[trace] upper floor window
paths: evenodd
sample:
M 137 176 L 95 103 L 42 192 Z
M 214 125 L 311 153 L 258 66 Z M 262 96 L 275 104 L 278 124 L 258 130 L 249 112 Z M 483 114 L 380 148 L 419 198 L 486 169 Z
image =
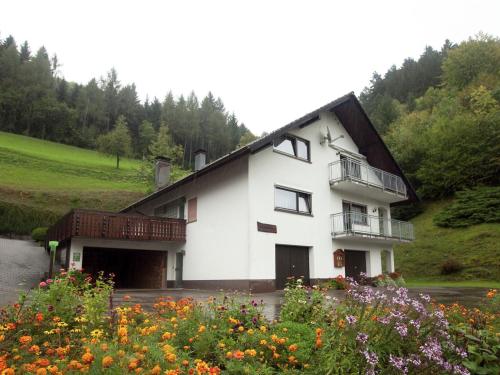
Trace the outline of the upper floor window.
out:
M 159 206 L 154 209 L 154 215 L 156 216 L 168 218 L 175 218 L 184 219 L 184 199 L 179 199 Z
M 310 161 L 310 143 L 306 140 L 295 136 L 289 135 L 283 135 L 274 141 L 274 150 L 303 160 Z
M 366 225 L 368 224 L 367 206 L 350 202 L 343 201 L 343 209 L 344 213 L 353 224 Z
M 311 199 L 311 194 L 280 187 L 275 187 L 275 209 L 305 214 L 312 214 Z

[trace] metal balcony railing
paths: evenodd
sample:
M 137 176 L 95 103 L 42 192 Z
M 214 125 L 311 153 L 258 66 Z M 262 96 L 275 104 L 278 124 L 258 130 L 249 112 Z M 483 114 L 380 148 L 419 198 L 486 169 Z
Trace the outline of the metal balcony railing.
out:
M 406 185 L 401 177 L 370 166 L 357 160 L 350 158 L 343 158 L 329 164 L 329 180 L 332 185 L 341 181 L 352 181 L 363 184 L 368 186 L 375 187 L 402 197 L 407 198 L 407 192 Z
M 359 237 L 368 237 L 386 239 L 394 239 L 400 241 L 414 241 L 414 233 L 413 226 L 411 223 L 382 217 L 369 215 L 358 212 L 349 211 L 349 212 L 336 213 L 331 215 L 332 237 L 344 237 L 348 236 Z

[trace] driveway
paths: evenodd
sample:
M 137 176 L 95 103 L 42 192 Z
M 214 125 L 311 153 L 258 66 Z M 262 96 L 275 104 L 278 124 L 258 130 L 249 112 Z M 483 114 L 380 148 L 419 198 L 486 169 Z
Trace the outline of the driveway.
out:
M 49 257 L 42 247 L 38 246 L 35 242 L 31 241 L 0 238 L 0 306 L 17 301 L 19 291 L 28 290 L 39 283 L 44 273 L 48 270 L 49 262 Z
M 216 291 L 208 291 L 181 289 L 147 290 L 146 289 L 118 289 L 113 295 L 113 303 L 116 307 L 124 302 L 123 297 L 126 295 L 131 297 L 129 303 L 140 303 L 145 309 L 150 309 L 157 298 L 169 296 L 176 300 L 187 297 L 191 297 L 197 301 L 205 301 L 210 297 L 220 297 L 223 293 Z M 439 303 L 450 304 L 457 302 L 463 305 L 470 307 L 477 306 L 488 290 L 484 288 L 465 288 L 443 287 L 428 287 L 424 288 L 413 288 L 409 289 L 410 296 L 417 296 L 421 293 L 430 295 L 432 299 Z M 252 299 L 258 302 L 262 301 L 264 304 L 264 315 L 270 319 L 276 318 L 279 314 L 280 308 L 283 301 L 283 291 L 277 291 L 273 292 L 250 294 L 241 293 L 237 294 L 250 302 Z M 344 298 L 346 292 L 338 290 L 330 290 L 327 295 L 340 299 Z

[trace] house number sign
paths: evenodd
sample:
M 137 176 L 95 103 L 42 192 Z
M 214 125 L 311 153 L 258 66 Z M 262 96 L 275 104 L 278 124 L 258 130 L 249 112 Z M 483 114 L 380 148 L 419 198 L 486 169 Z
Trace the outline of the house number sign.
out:
M 343 250 L 342 249 L 338 249 L 333 253 L 334 261 L 334 267 L 337 268 L 341 268 L 345 266 L 345 255 Z

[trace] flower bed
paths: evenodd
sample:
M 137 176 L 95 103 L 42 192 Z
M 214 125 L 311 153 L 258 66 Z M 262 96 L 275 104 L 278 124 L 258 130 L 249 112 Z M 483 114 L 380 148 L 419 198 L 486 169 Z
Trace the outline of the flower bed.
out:
M 425 295 L 415 299 L 408 297 L 406 289 L 393 287 L 375 289 L 348 283 L 347 298 L 341 302 L 330 299 L 319 289 L 304 288 L 300 281 L 291 283 L 285 291 L 285 300 L 279 320 L 271 322 L 263 318 L 261 301 L 238 295 L 215 297 L 201 303 L 189 299 L 173 300 L 167 297 L 159 300 L 148 313 L 139 305 L 125 305 L 109 310 L 109 304 L 112 282 L 101 277 L 93 281 L 76 272 L 62 274 L 38 288 L 28 304 L 22 299 L 20 304 L 4 308 L 0 314 L 0 369 L 2 374 L 26 373 L 37 374 L 89 373 L 206 374 L 273 374 L 277 373 L 342 374 L 437 374 L 498 373 L 498 337 L 499 317 L 497 292 L 491 291 L 488 300 L 492 312 L 469 310 L 459 306 L 434 306 Z

